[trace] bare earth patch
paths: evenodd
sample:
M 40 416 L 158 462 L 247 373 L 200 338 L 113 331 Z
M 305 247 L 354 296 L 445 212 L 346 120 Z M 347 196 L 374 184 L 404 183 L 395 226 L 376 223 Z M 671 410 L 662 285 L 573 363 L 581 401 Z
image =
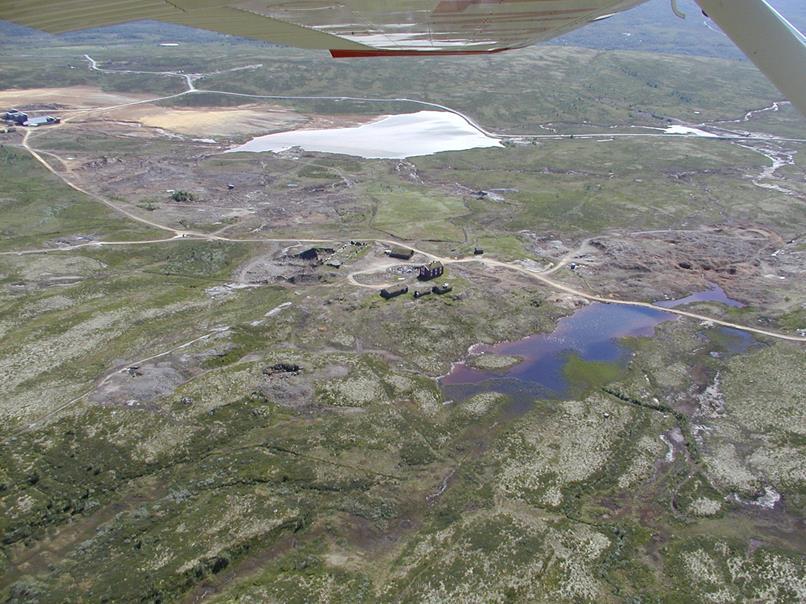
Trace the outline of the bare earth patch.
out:
M 138 121 L 146 126 L 166 129 L 177 133 L 209 137 L 224 136 L 234 136 L 250 134 L 262 134 L 282 130 L 291 129 L 305 122 L 306 118 L 299 114 L 289 110 L 259 106 L 244 108 L 206 108 L 180 109 L 161 107 L 154 105 L 140 105 L 116 112 L 116 116 L 124 115 L 127 120 Z
M 111 93 L 92 86 L 74 86 L 61 88 L 37 88 L 0 90 L 0 105 L 18 106 L 22 110 L 26 105 L 39 104 L 54 104 L 68 108 L 86 108 L 111 106 L 153 98 L 154 94 L 132 93 Z

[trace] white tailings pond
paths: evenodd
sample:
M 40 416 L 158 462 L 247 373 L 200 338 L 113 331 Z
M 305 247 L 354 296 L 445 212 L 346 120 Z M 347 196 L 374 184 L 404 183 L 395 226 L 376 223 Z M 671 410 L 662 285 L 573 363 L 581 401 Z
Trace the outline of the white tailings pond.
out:
M 673 125 L 664 129 L 664 132 L 668 134 L 679 134 L 684 135 L 712 138 L 720 136 L 697 128 L 680 125 Z
M 372 122 L 355 127 L 312 130 L 295 130 L 257 137 L 242 145 L 231 149 L 226 152 L 279 152 L 298 146 L 309 151 L 351 155 L 369 159 L 400 159 L 412 156 L 430 155 L 437 152 L 462 150 L 485 147 L 503 147 L 500 140 L 483 134 L 459 115 L 443 111 L 422 111 L 414 113 L 387 116 Z

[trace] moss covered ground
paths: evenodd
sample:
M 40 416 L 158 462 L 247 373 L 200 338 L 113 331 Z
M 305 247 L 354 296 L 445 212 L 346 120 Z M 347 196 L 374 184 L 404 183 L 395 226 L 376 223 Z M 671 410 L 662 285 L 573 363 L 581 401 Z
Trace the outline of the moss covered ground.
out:
M 746 336 L 687 319 L 662 322 L 651 336 L 624 339 L 624 365 L 563 357 L 570 393 L 563 400 L 517 400 L 492 388 L 468 399 L 446 400 L 438 380 L 473 346 L 550 332 L 583 301 L 515 273 L 470 263 L 448 266 L 449 295 L 387 300 L 345 278 L 357 269 L 372 283 L 414 281 L 411 262 L 389 268 L 382 245 L 350 246 L 351 238 L 395 239 L 447 257 L 470 254 L 478 244 L 490 258 L 548 266 L 580 246 L 579 270 L 564 268 L 551 277 L 579 288 L 628 295 L 653 274 L 641 297 L 695 290 L 711 278 L 745 295 L 748 307 L 732 310 L 710 302 L 701 311 L 792 333 L 803 327 L 798 262 L 803 218 L 791 195 L 752 184 L 768 161 L 758 153 L 722 141 L 567 139 L 393 161 L 367 161 L 323 154 L 225 156 L 169 136 L 133 137 L 122 125 L 94 124 L 75 137 L 68 127 L 34 135 L 37 147 L 95 164 L 72 175 L 83 185 L 157 222 L 256 240 L 269 236 L 336 239 L 341 268 L 300 261 L 295 243 L 188 239 L 22 255 L 18 251 L 92 239 L 129 242 L 164 236 L 65 186 L 12 141 L 0 147 L 0 552 L 0 597 L 9 602 L 799 602 L 804 600 L 803 345 Z M 404 77 L 391 77 L 400 62 L 385 59 L 356 64 L 324 61 L 318 54 L 210 39 L 172 51 L 113 39 L 106 45 L 43 43 L 41 57 L 19 57 L 3 46 L 0 76 L 20 87 L 89 85 L 115 91 L 175 92 L 175 79 L 107 77 L 67 67 L 86 51 L 118 68 L 203 70 L 214 59 L 222 69 L 263 61 L 262 69 L 206 79 L 205 86 L 257 93 L 405 95 L 456 105 L 493 129 L 516 130 L 540 124 L 578 133 L 600 125 L 661 127 L 667 120 L 738 117 L 775 99 L 775 93 L 747 64 L 655 55 L 531 47 L 507 57 L 409 64 Z M 743 250 L 733 273 L 681 273 L 686 233 L 696 234 L 694 259 L 715 265 L 713 256 Z M 377 104 L 294 103 L 294 110 L 330 115 L 379 113 Z M 785 110 L 763 117 L 759 131 L 798 133 L 804 125 Z M 171 203 L 165 191 L 177 182 L 203 199 L 190 207 Z M 649 270 L 645 250 L 655 244 L 674 262 Z M 224 104 L 222 97 L 198 96 L 175 103 Z M 803 174 L 797 159 L 781 181 L 788 186 Z M 501 373 L 519 359 L 489 357 Z M 537 69 L 546 76 L 539 87 L 523 89 Z M 270 269 L 254 278 L 248 269 L 255 263 Z

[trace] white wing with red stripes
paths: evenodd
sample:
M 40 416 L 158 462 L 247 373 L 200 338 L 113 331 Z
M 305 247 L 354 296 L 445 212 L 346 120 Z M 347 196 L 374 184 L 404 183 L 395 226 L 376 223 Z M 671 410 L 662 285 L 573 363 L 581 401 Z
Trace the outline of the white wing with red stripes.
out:
M 561 35 L 603 17 L 635 6 L 644 0 L 111 0 L 0 0 L 0 18 L 53 33 L 149 19 L 306 48 L 329 49 L 336 57 L 441 54 L 491 53 L 525 46 Z M 696 0 L 704 9 L 798 108 L 806 115 L 806 38 L 763 0 Z
M 629 8 L 646 0 L 267 0 L 0 0 L 0 18 L 53 33 L 147 19 L 176 23 L 224 33 L 267 40 L 299 47 L 350 51 L 349 55 L 408 54 L 428 52 L 441 54 L 490 52 L 519 47 L 560 35 L 605 15 Z

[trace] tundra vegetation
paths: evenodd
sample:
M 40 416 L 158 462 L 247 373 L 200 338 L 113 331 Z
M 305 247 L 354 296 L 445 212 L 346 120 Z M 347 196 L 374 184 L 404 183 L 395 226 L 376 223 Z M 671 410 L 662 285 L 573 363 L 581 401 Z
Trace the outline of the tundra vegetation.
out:
M 717 283 L 741 308 L 705 300 L 686 310 L 795 337 L 804 327 L 803 144 L 795 141 L 734 142 L 693 138 L 522 139 L 499 149 L 480 149 L 399 160 L 370 160 L 293 150 L 279 154 L 222 154 L 256 132 L 226 131 L 211 141 L 169 127 L 180 109 L 205 125 L 236 109 L 275 126 L 359 123 L 384 112 L 415 110 L 413 104 L 282 100 L 191 94 L 149 105 L 147 119 L 132 108 L 91 112 L 26 139 L 53 169 L 52 174 L 27 151 L 19 133 L 0 134 L 0 593 L 5 601 L 428 602 L 664 602 L 805 601 L 803 345 L 682 317 L 659 324 L 651 335 L 622 339 L 624 357 L 612 363 L 564 355 L 568 395 L 549 399 L 490 391 L 447 401 L 438 379 L 460 360 L 500 375 L 519 365 L 520 357 L 467 353 L 471 346 L 548 333 L 587 300 L 483 259 L 446 265 L 450 294 L 382 300 L 376 288 L 392 283 L 416 284 L 414 267 L 427 256 L 396 262 L 382 253 L 391 240 L 445 258 L 471 256 L 476 245 L 490 258 L 539 271 L 562 265 L 548 277 L 575 290 L 643 302 L 684 296 Z M 254 94 L 400 96 L 450 104 L 495 131 L 579 134 L 666 127 L 671 122 L 707 123 L 794 139 L 806 133 L 804 121 L 786 104 L 742 122 L 747 111 L 770 106 L 778 95 L 747 63 L 691 57 L 553 47 L 530 48 L 500 57 L 414 61 L 330 62 L 321 55 L 211 36 L 134 28 L 58 39 L 29 34 L 41 47 L 35 55 L 8 43 L 0 46 L 0 97 L 21 104 L 37 88 L 54 111 L 85 108 L 89 90 L 134 101 L 182 92 L 181 77 L 90 72 L 81 56 L 90 53 L 104 68 L 146 71 L 223 72 L 196 81 L 198 88 Z M 770 155 L 790 162 L 769 178 Z M 182 45 L 164 49 L 153 42 L 175 35 Z M 299 254 L 313 246 L 320 250 L 311 262 Z M 0 28 L 3 41 L 26 36 Z M 540 86 L 525 87 L 539 71 Z

